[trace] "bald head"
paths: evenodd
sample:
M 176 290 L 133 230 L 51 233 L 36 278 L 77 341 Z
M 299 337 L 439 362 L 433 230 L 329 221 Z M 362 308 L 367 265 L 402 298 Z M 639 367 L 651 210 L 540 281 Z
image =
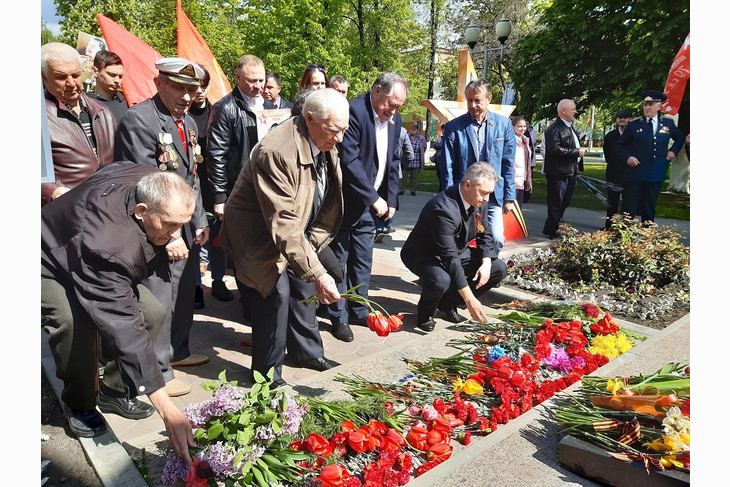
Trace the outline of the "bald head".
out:
M 569 122 L 575 118 L 576 112 L 576 106 L 573 100 L 569 99 L 562 99 L 559 103 L 557 109 L 558 116 L 562 119 Z

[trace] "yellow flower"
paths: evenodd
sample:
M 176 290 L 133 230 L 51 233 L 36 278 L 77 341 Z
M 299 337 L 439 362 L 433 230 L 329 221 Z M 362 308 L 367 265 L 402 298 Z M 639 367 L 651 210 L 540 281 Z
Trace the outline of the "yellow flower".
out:
M 483 389 L 482 385 L 477 382 L 476 380 L 472 379 L 467 379 L 465 383 L 463 388 L 464 392 L 470 395 L 479 395 L 483 394 Z
M 453 382 L 453 392 L 455 393 L 462 392 L 464 389 L 464 382 L 460 379 L 462 378 L 457 377 Z
M 684 464 L 678 460 L 676 456 L 672 455 L 668 456 L 665 456 L 661 457 L 661 461 L 662 465 L 666 468 L 677 467 L 684 467 Z
M 642 445 L 646 448 L 651 451 L 655 451 L 659 452 L 666 451 L 671 451 L 671 447 L 664 443 L 663 438 L 658 438 L 651 442 L 645 443 Z
M 608 379 L 607 388 L 608 391 L 615 395 L 620 391 L 621 391 L 624 385 L 623 381 L 621 379 L 617 379 L 615 382 L 611 379 Z

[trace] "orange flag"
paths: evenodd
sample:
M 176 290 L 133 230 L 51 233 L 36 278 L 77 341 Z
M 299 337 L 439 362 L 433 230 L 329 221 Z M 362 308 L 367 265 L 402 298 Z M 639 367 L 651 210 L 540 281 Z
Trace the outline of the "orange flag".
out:
M 678 114 L 683 97 L 687 81 L 690 77 L 690 34 L 688 33 L 687 37 L 676 55 L 670 70 L 665 87 L 664 94 L 668 97 L 662 104 L 661 110 L 670 115 L 674 115 Z
M 110 19 L 97 13 L 97 19 L 109 50 L 119 55 L 122 60 L 124 68 L 124 76 L 122 82 L 122 88 L 126 99 L 131 106 L 155 95 L 157 91 L 154 80 L 158 73 L 154 63 L 163 56 L 146 43 Z
M 180 0 L 177 0 L 177 16 L 178 28 L 177 32 L 178 40 L 178 56 L 192 61 L 202 65 L 207 69 L 211 77 L 208 98 L 211 103 L 215 103 L 231 91 L 231 87 L 228 79 L 216 60 L 214 55 L 194 25 L 187 16 L 182 9 Z

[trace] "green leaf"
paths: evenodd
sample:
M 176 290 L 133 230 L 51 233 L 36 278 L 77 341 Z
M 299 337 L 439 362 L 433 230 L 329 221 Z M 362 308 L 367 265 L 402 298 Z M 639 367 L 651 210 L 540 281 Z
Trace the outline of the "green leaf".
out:
M 218 376 L 218 380 L 222 383 L 227 383 L 226 375 L 226 371 L 224 368 L 223 372 L 222 370 Z
M 240 445 L 249 445 L 254 436 L 254 429 L 253 425 L 249 425 L 244 428 L 237 431 L 236 439 L 236 443 Z
M 254 380 L 256 384 L 259 384 L 265 382 L 265 378 L 264 377 L 259 371 L 255 370 L 254 369 L 253 374 Z
M 260 487 L 266 487 L 269 485 L 266 481 L 264 476 L 259 468 L 258 469 L 256 464 L 251 467 L 251 470 L 256 481 L 256 484 Z
M 271 422 L 276 416 L 276 411 L 269 409 L 257 415 L 254 420 L 256 424 L 262 424 Z
M 243 450 L 239 450 L 234 458 L 233 465 L 235 468 L 241 462 L 244 455 L 244 451 Z M 244 474 L 247 472 L 243 471 L 240 473 Z M 247 461 L 247 464 L 250 464 L 250 461 Z M 245 464 L 244 466 L 244 471 L 245 469 Z
M 212 426 L 208 429 L 208 433 L 207 437 L 209 441 L 210 440 L 214 439 L 223 433 L 224 429 L 223 425 L 219 423 L 218 423 L 211 425 Z

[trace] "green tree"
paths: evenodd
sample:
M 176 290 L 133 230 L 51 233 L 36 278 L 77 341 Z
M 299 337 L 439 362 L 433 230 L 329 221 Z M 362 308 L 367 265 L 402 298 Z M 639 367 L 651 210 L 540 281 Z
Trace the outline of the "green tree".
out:
M 41 31 L 41 45 L 57 41 L 54 35 L 52 32 L 47 26 L 46 22 L 42 20 Z
M 534 119 L 554 117 L 556 104 L 563 98 L 574 98 L 580 111 L 587 111 L 591 105 L 605 108 L 615 113 L 616 109 L 636 106 L 638 94 L 645 89 L 662 90 L 674 56 L 689 32 L 689 1 L 665 2 L 654 0 L 555 0 L 550 4 L 538 6 L 540 31 L 527 36 L 515 46 L 511 74 L 519 93 L 518 110 L 522 113 L 533 113 Z

